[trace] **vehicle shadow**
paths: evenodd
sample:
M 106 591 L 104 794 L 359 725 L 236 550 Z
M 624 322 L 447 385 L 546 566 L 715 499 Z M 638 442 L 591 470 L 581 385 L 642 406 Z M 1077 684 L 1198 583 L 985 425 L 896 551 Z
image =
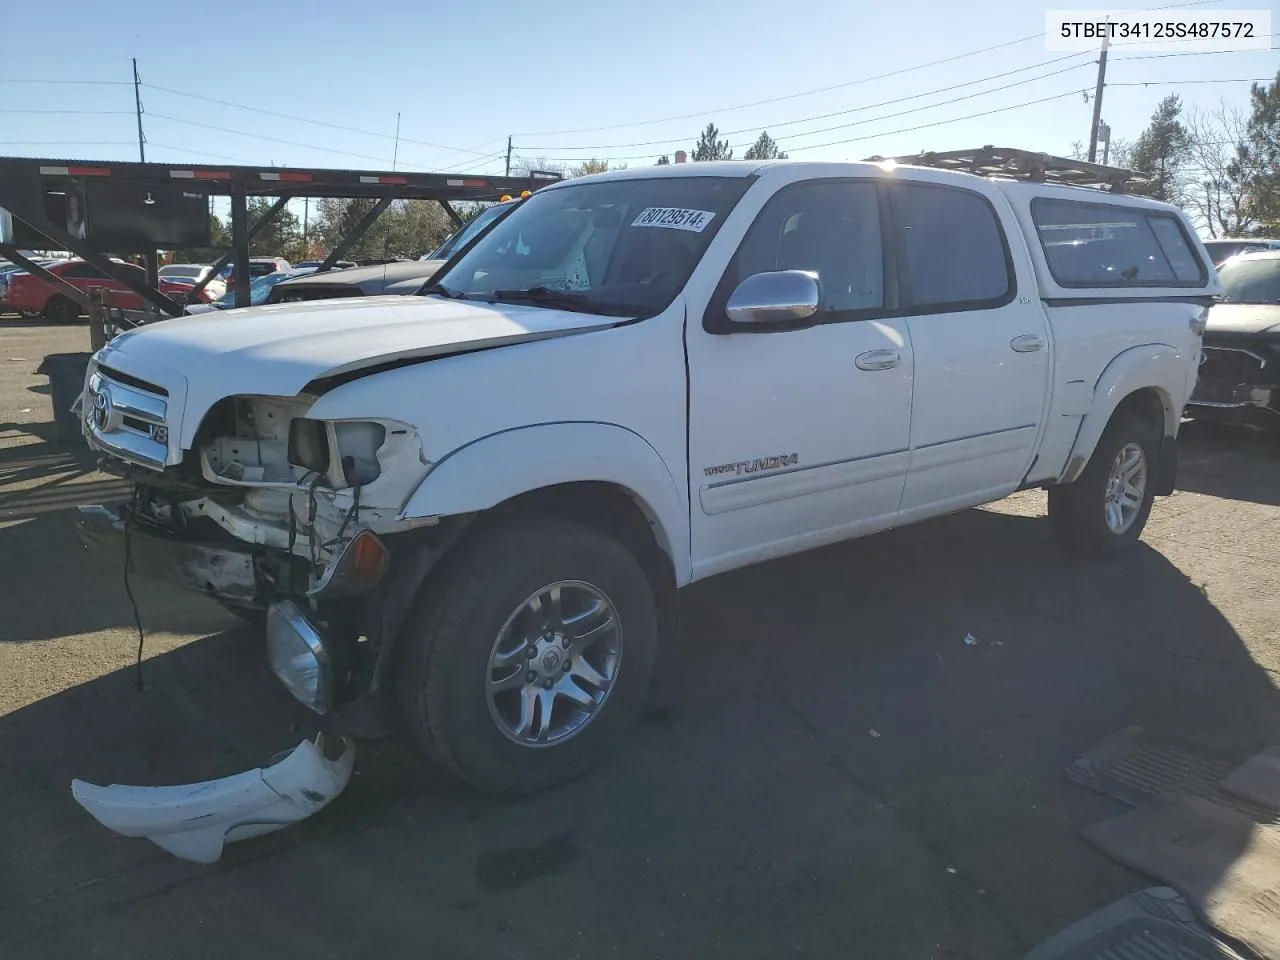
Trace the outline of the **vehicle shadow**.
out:
M 20 520 L 86 503 L 119 501 L 129 497 L 130 484 L 126 481 L 97 472 L 98 457 L 82 445 L 61 445 L 52 440 L 53 428 L 51 424 L 0 424 L 0 436 L 4 436 L 7 429 L 18 430 L 41 438 L 41 442 L 0 448 L 0 521 Z M 64 523 L 70 526 L 69 514 Z
M 1069 561 L 1055 552 L 1042 519 L 979 510 L 715 578 L 686 592 L 682 636 L 666 639 L 648 712 L 605 764 L 577 784 L 515 801 L 482 797 L 437 772 L 398 742 L 363 748 L 351 786 L 327 811 L 281 833 L 231 846 L 215 868 L 182 863 L 146 843 L 114 837 L 73 805 L 66 784 L 76 775 L 97 782 L 172 783 L 223 775 L 263 763 L 309 730 L 267 671 L 260 644 L 242 632 L 210 635 L 147 661 L 148 691 L 135 694 L 131 669 L 115 670 L 0 717 L 0 838 L 9 854 L 0 870 L 0 951 L 5 957 L 137 954 L 278 957 L 306 948 L 322 956 L 396 956 L 429 942 L 435 956 L 575 956 L 670 957 L 737 956 L 1014 957 L 1059 928 L 1149 882 L 1110 862 L 1078 839 L 1077 830 L 1117 809 L 1064 780 L 1065 766 L 1107 735 L 1133 725 L 1195 733 L 1223 749 L 1251 750 L 1280 726 L 1280 698 L 1271 673 L 1194 581 L 1148 545 L 1099 565 Z M 56 637 L 119 620 L 83 609 L 34 632 Z M 50 516 L 0 531 L 0 558 L 26 552 L 15 531 L 58 521 Z
M 1179 489 L 1235 500 L 1248 501 L 1280 506 L 1280 418 L 1277 417 L 1277 430 L 1263 431 L 1202 421 L 1188 421 L 1179 433 L 1181 449 L 1178 484 Z

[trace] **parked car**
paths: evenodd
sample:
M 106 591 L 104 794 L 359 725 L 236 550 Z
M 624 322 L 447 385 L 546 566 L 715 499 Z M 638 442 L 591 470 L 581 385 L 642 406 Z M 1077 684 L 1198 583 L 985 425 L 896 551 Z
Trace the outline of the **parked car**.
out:
M 211 273 L 213 268 L 209 265 L 191 264 L 169 264 L 159 269 L 158 276 L 167 280 L 180 282 L 188 279 L 193 287 Z M 219 277 L 213 277 L 203 289 L 208 292 L 208 296 L 201 298 L 206 302 L 211 302 L 216 300 L 226 292 L 226 283 Z
M 267 302 L 269 294 L 276 285 L 291 279 L 314 273 L 315 267 L 304 267 L 267 274 L 254 279 L 250 285 L 250 306 L 258 306 Z M 188 315 L 196 315 L 213 311 L 232 309 L 236 307 L 235 290 L 229 290 L 212 303 L 189 306 L 186 311 Z
M 82 507 L 80 536 L 119 566 L 127 513 L 134 569 L 265 615 L 268 663 L 294 697 L 325 716 L 390 696 L 405 729 L 440 763 L 483 790 L 532 791 L 577 775 L 605 753 L 641 708 L 661 634 L 672 632 L 675 589 L 722 572 L 985 503 L 1029 487 L 1048 487 L 1049 526 L 1068 549 L 1110 555 L 1135 545 L 1156 496 L 1173 491 L 1180 415 L 1194 383 L 1206 305 L 1221 286 L 1184 213 L 1165 203 L 1100 190 L 902 165 L 741 161 L 643 168 L 574 179 L 542 188 L 440 271 L 420 296 L 263 307 L 132 331 L 106 345 L 88 367 L 85 435 L 108 469 L 135 480 L 133 505 Z M 111 413 L 122 406 L 147 413 L 131 422 Z
M 379 295 L 407 295 L 419 292 L 447 260 L 474 238 L 515 209 L 521 201 L 513 200 L 488 207 L 456 231 L 434 251 L 416 261 L 402 261 L 345 270 L 339 274 L 318 273 L 303 280 L 292 280 L 271 291 L 267 302 L 272 303 Z
M 1223 289 L 1221 301 L 1211 309 L 1204 337 L 1198 381 L 1187 410 L 1199 419 L 1212 419 L 1275 428 L 1280 427 L 1280 249 L 1234 255 L 1217 270 Z
M 4 291 L 0 291 L 0 300 L 10 310 L 39 315 L 52 322 L 72 322 L 84 313 L 79 304 L 41 279 L 24 271 L 16 271 L 6 275 Z M 116 279 L 107 277 L 90 264 L 81 260 L 68 260 L 47 265 L 46 269 L 72 285 L 86 291 L 93 288 L 103 288 L 110 292 L 110 305 L 127 309 L 142 309 L 144 302 L 141 297 Z M 192 287 L 161 278 L 157 287 L 162 292 L 184 302 Z M 117 268 L 136 276 L 139 282 L 146 283 L 146 273 L 141 268 L 123 261 L 113 260 Z
M 300 268 L 309 267 L 314 269 L 323 266 L 324 260 L 308 260 L 294 265 L 295 268 Z M 331 269 L 346 269 L 357 265 L 354 261 L 348 260 L 337 260 Z
M 249 271 L 251 279 L 277 272 L 288 271 L 293 267 L 287 260 L 277 257 L 251 257 L 249 263 Z M 225 282 L 227 289 L 234 289 L 234 264 L 229 264 L 221 270 L 221 275 Z
M 1238 254 L 1246 252 L 1255 252 L 1273 249 L 1280 249 L 1280 240 L 1275 240 L 1259 238 L 1227 238 L 1223 239 L 1212 239 L 1203 241 L 1204 246 L 1209 253 L 1214 266 L 1218 266 L 1228 259 Z

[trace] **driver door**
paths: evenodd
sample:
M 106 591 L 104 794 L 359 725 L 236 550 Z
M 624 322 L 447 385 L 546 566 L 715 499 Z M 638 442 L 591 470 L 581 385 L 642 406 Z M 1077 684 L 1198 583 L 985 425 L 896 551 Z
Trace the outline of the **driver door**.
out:
M 695 578 L 890 526 L 895 519 L 907 471 L 914 357 L 904 322 L 886 315 L 897 303 L 885 264 L 882 222 L 883 191 L 872 181 L 838 179 L 802 182 L 782 187 L 764 202 L 702 314 L 692 302 L 687 327 L 692 554 Z M 777 270 L 807 270 L 817 274 L 820 291 L 819 312 L 807 322 L 766 331 L 730 322 L 724 309 L 730 293 L 746 276 Z

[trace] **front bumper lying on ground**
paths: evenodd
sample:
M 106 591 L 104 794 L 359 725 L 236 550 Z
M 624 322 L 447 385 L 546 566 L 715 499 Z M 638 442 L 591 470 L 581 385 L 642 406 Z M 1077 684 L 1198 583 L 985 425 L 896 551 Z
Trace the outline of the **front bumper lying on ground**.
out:
M 178 857 L 209 865 L 221 857 L 224 844 L 273 832 L 318 812 L 347 787 L 354 766 L 355 746 L 345 739 L 343 754 L 333 761 L 325 756 L 323 738 L 319 735 L 314 743 L 306 739 L 271 767 L 258 768 L 221 779 L 177 786 L 145 787 L 119 785 L 100 786 L 73 779 L 71 790 L 77 802 L 103 825 L 123 836 L 145 838 Z

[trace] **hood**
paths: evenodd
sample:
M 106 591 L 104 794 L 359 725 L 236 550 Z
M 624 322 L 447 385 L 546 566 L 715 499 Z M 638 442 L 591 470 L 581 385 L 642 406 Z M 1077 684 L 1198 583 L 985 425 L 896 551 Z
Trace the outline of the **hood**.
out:
M 287 292 L 286 284 L 309 287 L 323 285 L 357 286 L 369 293 L 381 292 L 384 285 L 406 280 L 417 279 L 424 281 L 434 274 L 442 265 L 442 261 L 406 261 L 373 266 L 350 268 L 312 274 L 305 277 L 282 281 L 276 288 Z
M 261 306 L 162 321 L 118 336 L 96 354 L 96 361 L 143 380 L 165 386 L 173 397 L 186 393 L 180 430 L 182 446 L 187 448 L 205 412 L 222 397 L 243 394 L 296 396 L 312 381 L 398 360 L 435 357 L 479 348 L 527 342 L 611 327 L 620 321 L 616 318 L 511 304 L 487 304 L 422 297 L 393 296 L 310 301 Z
M 1280 333 L 1280 304 L 1245 304 L 1223 303 L 1211 307 L 1206 328 L 1206 334 L 1243 334 L 1248 335 L 1268 333 Z

